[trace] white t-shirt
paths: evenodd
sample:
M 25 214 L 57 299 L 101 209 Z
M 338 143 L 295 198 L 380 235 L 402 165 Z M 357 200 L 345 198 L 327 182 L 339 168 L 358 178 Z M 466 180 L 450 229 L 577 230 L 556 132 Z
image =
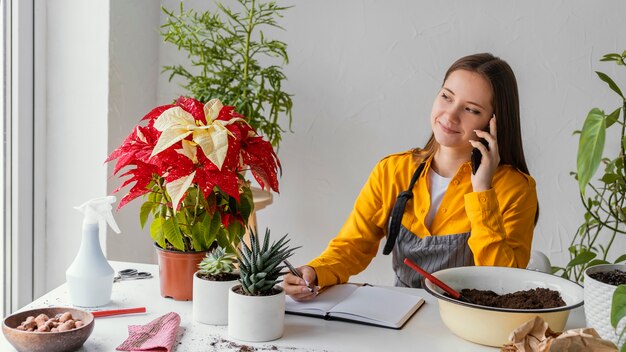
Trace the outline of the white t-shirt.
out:
M 447 178 L 443 177 L 438 174 L 431 168 L 430 168 L 428 173 L 429 181 L 430 201 L 431 199 L 430 207 L 427 215 L 425 219 L 425 224 L 429 230 L 435 215 L 436 214 L 450 182 L 452 178 Z

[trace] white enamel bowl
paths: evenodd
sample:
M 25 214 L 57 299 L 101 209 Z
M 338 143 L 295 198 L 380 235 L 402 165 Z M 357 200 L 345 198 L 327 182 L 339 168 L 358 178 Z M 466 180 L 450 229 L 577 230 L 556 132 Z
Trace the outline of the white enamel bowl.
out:
M 525 310 L 488 307 L 462 302 L 444 295 L 443 291 L 427 279 L 425 279 L 425 290 L 438 299 L 440 316 L 446 326 L 455 334 L 469 341 L 484 345 L 500 347 L 509 341 L 509 334 L 522 324 L 536 316 L 541 316 L 553 331 L 563 331 L 571 310 L 582 305 L 584 296 L 582 286 L 563 278 L 549 274 L 525 269 L 502 267 L 476 266 L 470 266 L 446 269 L 435 272 L 433 275 L 457 291 L 465 288 L 483 290 L 490 290 L 498 294 L 503 294 L 536 288 L 546 288 L 558 291 L 567 306 L 557 308 Z

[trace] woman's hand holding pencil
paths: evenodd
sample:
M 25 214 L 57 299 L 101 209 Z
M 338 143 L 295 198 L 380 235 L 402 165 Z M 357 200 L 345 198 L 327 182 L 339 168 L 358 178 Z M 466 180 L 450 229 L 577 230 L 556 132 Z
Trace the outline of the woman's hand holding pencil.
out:
M 294 299 L 300 301 L 312 300 L 318 293 L 318 288 L 315 284 L 317 278 L 315 270 L 309 266 L 302 266 L 296 269 L 289 261 L 285 260 L 284 262 L 291 274 L 286 274 L 284 278 L 283 285 L 286 294 L 291 296 Z

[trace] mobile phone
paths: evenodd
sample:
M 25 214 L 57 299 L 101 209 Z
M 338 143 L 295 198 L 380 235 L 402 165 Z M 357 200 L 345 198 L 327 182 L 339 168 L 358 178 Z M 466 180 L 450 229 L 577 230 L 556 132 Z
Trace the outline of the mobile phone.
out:
M 471 155 L 471 160 L 472 174 L 476 174 L 476 172 L 480 165 L 482 157 L 480 150 L 476 148 L 472 148 Z M 489 151 L 488 143 L 485 139 L 481 138 L 479 140 Z

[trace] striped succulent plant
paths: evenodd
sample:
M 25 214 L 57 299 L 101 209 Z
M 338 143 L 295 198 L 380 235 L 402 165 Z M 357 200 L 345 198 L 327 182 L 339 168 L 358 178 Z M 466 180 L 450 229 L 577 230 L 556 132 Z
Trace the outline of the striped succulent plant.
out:
M 283 261 L 289 258 L 298 247 L 290 249 L 287 245 L 289 241 L 286 234 L 277 241 L 270 244 L 270 230 L 266 229 L 265 235 L 263 241 L 260 241 L 258 235 L 250 228 L 250 247 L 242 239 L 240 248 L 238 253 L 240 265 L 240 280 L 244 294 L 255 296 L 270 295 L 275 285 L 280 282 L 279 278 L 287 272 L 281 272 L 285 267 Z
M 210 276 L 215 276 L 221 274 L 230 273 L 234 273 L 236 269 L 237 256 L 233 253 L 228 253 L 221 247 L 217 247 L 211 252 L 206 254 L 206 255 L 198 266 L 199 268 L 199 273 Z

